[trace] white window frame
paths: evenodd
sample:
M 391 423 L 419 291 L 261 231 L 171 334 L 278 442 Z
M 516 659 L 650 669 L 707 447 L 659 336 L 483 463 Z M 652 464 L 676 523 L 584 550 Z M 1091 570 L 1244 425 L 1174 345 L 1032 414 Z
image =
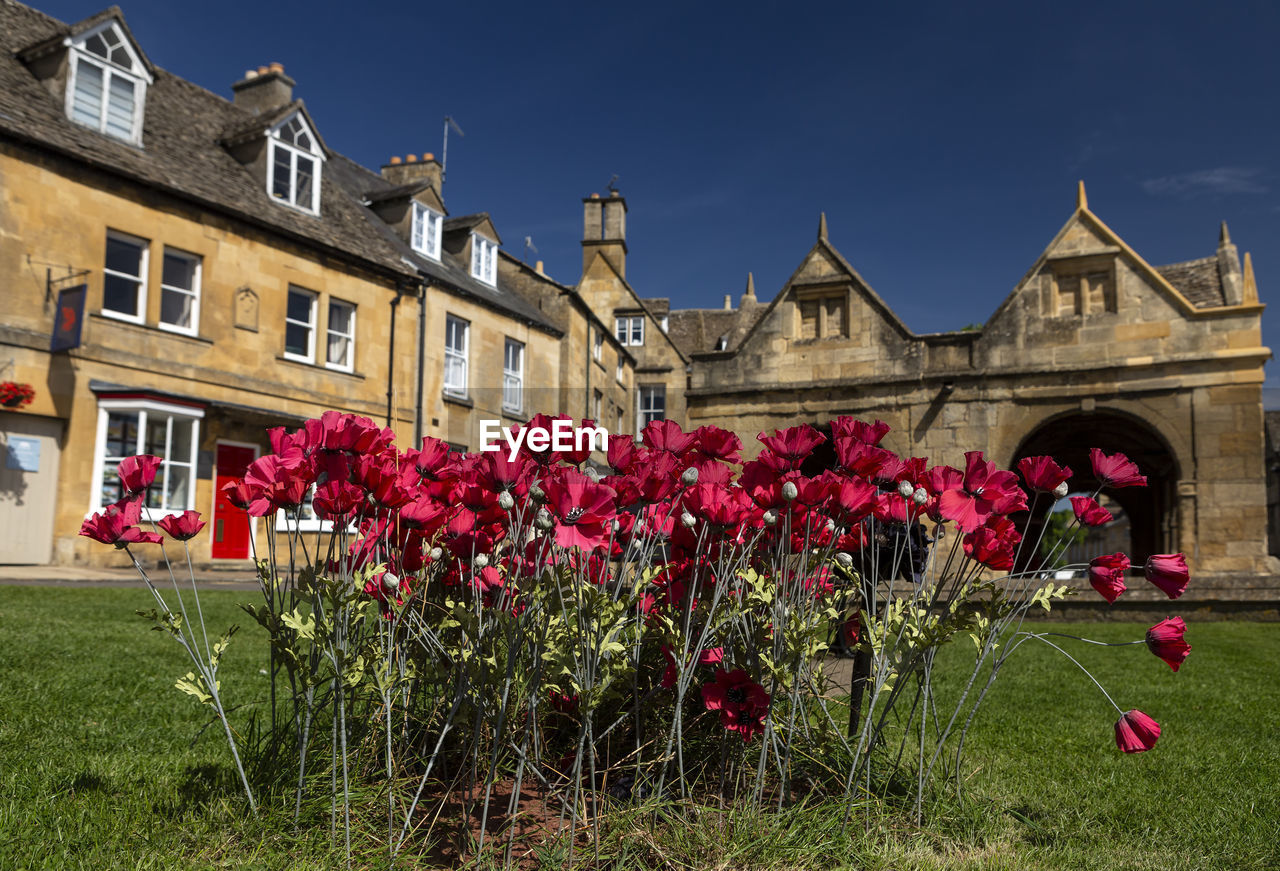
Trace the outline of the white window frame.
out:
M 594 332 L 592 352 L 592 356 L 595 361 L 602 361 L 603 356 L 604 336 L 603 330 L 596 328 Z
M 199 327 L 202 269 L 202 258 L 195 254 L 166 246 L 162 250 L 160 303 L 157 324 L 160 329 L 187 335 L 198 335 Z M 164 300 L 166 292 L 191 297 L 191 324 L 186 327 L 169 323 L 164 320 Z M 170 256 L 193 263 L 192 276 L 192 287 L 188 289 L 166 284 L 164 280 L 164 258 Z
M 100 312 L 104 316 L 134 323 L 144 323 L 147 309 L 147 293 L 150 241 L 130 234 L 108 229 L 107 239 L 115 238 L 119 242 L 140 247 L 139 275 L 132 275 L 108 269 L 106 265 L 106 249 L 104 245 L 103 268 L 103 304 Z M 108 275 L 136 283 L 135 312 L 130 314 L 106 308 L 106 279 Z
M 620 315 L 615 317 L 615 335 L 621 345 L 628 346 L 644 346 L 644 315 Z
M 148 515 L 153 519 L 182 512 L 196 507 L 197 466 L 200 440 L 200 422 L 204 416 L 203 408 L 172 404 L 152 399 L 119 399 L 105 398 L 98 401 L 98 417 L 89 510 L 86 517 L 107 507 L 102 500 L 103 478 L 107 465 L 104 453 L 110 412 L 136 413 L 138 417 L 136 441 L 131 452 L 124 455 L 152 454 L 161 458 L 161 467 L 157 470 L 155 487 L 160 491 L 163 508 L 147 508 L 143 516 L 145 521 Z M 187 459 L 174 459 L 168 455 L 169 445 L 172 441 L 173 425 L 175 418 L 191 425 L 191 450 Z M 187 480 L 187 503 L 180 506 L 163 505 L 167 495 L 167 477 L 175 467 L 186 472 Z M 148 416 L 166 416 L 166 443 L 162 451 L 146 443 Z M 111 458 L 116 461 L 123 458 Z
M 319 215 L 321 179 L 325 159 L 315 132 L 300 113 L 293 113 L 268 129 L 267 178 L 266 189 L 269 197 L 275 202 L 315 215 Z M 298 162 L 300 157 L 313 160 L 314 166 L 314 176 L 311 191 L 311 201 L 307 203 L 297 203 Z M 275 167 L 277 150 L 282 150 L 290 156 L 290 194 L 288 198 L 275 195 Z M 300 122 L 311 142 L 311 149 L 303 149 L 282 139 L 281 132 L 294 118 Z
M 416 251 L 431 259 L 439 261 L 443 216 L 438 212 L 416 201 L 413 202 L 411 236 L 411 247 Z
M 645 425 L 654 420 L 666 420 L 666 397 L 664 384 L 650 384 L 637 387 L 637 414 L 636 423 L 637 437 L 639 437 Z M 661 408 L 659 409 L 654 399 L 661 396 Z
M 445 356 L 443 378 L 443 392 L 449 396 L 467 397 L 468 378 L 469 332 L 470 322 L 452 315 L 447 315 L 446 322 Z M 461 374 L 460 383 L 450 383 L 450 371 Z M 451 346 L 451 334 L 461 339 L 460 347 Z M 458 328 L 450 330 L 456 324 Z
M 593 389 L 592 410 L 592 420 L 596 425 L 600 425 L 603 417 L 603 393 L 598 389 Z
M 334 528 L 333 520 L 322 520 L 314 514 L 313 501 L 317 487 L 313 483 L 308 489 L 298 510 L 296 521 L 294 515 L 282 508 L 276 510 L 276 527 L 281 530 L 285 529 L 301 532 L 332 532 Z M 347 525 L 345 532 L 354 533 L 358 530 L 355 525 L 358 514 L 353 516 Z
M 504 411 L 519 414 L 523 409 L 523 385 L 525 344 L 507 336 L 504 345 L 502 406 Z
M 625 386 L 625 361 L 620 353 L 618 359 L 616 366 L 616 380 L 618 384 Z
M 140 147 L 142 143 L 142 134 L 146 89 L 153 81 L 131 43 L 112 18 L 77 36 L 64 38 L 63 45 L 68 48 L 68 70 L 65 98 L 65 112 L 68 118 L 77 124 Z M 93 66 L 102 73 L 102 90 L 98 121 L 95 125 L 76 118 L 74 110 L 76 86 L 82 66 Z M 108 110 L 113 77 L 131 82 L 134 92 L 130 134 L 123 138 L 108 130 Z M 85 46 L 88 40 L 109 30 L 113 31 L 122 44 L 131 62 L 129 68 L 89 52 Z
M 490 286 L 496 287 L 496 275 L 497 243 L 473 232 L 472 235 L 472 247 L 471 276 Z
M 357 308 L 355 304 L 347 301 L 329 297 L 326 323 L 325 364 L 326 368 L 346 372 L 354 372 L 356 338 Z M 339 332 L 333 328 L 333 313 L 335 307 L 350 309 L 349 332 Z M 333 337 L 345 338 L 347 342 L 347 363 L 335 362 L 330 358 Z
M 293 361 L 313 364 L 315 360 L 315 352 L 318 304 L 319 294 L 301 287 L 290 285 L 286 296 L 285 319 L 285 344 L 283 354 L 284 358 Z M 304 356 L 291 351 L 288 347 L 288 328 L 290 324 L 305 326 L 308 331 L 307 352 Z M 290 318 L 288 300 L 294 293 L 305 296 L 309 299 L 309 323 Z

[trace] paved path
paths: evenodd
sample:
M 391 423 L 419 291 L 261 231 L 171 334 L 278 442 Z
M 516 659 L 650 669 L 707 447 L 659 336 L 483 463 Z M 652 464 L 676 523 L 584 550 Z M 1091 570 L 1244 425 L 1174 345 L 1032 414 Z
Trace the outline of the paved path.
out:
M 135 568 L 107 568 L 47 565 L 31 566 L 0 565 L 0 585 L 29 585 L 59 587 L 122 587 L 141 586 L 141 580 Z M 247 563 L 233 568 L 197 569 L 195 573 L 198 589 L 257 590 L 259 586 L 252 567 Z M 148 571 L 154 582 L 169 581 L 167 571 L 162 567 Z M 188 578 L 185 564 L 180 569 L 175 565 L 175 574 L 180 582 L 186 582 Z

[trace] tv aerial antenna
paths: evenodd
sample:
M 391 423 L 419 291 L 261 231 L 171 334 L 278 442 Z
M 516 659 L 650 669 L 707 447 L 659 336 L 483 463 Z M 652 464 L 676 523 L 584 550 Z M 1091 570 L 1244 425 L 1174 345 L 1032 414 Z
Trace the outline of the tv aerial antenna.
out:
M 449 131 L 451 127 L 459 136 L 465 137 L 465 133 L 451 116 L 445 115 L 444 120 L 443 141 L 441 171 L 441 186 L 444 183 L 447 172 L 447 160 Z
M 534 244 L 531 235 L 526 235 L 524 239 L 524 250 L 522 260 L 526 262 L 528 261 L 528 256 L 531 250 L 535 254 L 539 253 L 538 248 Z

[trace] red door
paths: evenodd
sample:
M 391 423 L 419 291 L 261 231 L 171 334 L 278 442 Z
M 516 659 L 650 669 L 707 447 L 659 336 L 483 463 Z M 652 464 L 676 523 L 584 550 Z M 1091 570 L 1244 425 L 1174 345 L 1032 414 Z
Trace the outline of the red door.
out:
M 242 478 L 249 465 L 257 458 L 256 448 L 230 444 L 218 443 L 216 449 L 216 488 L 211 557 L 217 559 L 245 559 L 250 557 L 250 540 L 251 532 L 250 519 L 247 513 L 231 504 L 223 490 L 225 484 Z

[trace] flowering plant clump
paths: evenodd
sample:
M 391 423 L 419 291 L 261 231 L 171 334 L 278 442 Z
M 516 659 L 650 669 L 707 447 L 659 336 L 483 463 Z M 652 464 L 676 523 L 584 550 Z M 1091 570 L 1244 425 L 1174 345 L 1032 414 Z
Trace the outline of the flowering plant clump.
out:
M 10 381 L 0 382 L 0 406 L 13 409 L 21 408 L 31 403 L 36 395 L 34 388 L 29 384 Z
M 386 796 L 388 854 L 458 804 L 465 825 L 478 818 L 477 851 L 492 814 L 512 818 L 526 782 L 558 802 L 571 832 L 601 813 L 601 800 L 697 798 L 780 806 L 814 790 L 856 797 L 885 794 L 906 767 L 914 773 L 917 814 L 942 774 L 959 778 L 964 736 L 1001 667 L 1020 644 L 1034 639 L 1069 654 L 1046 634 L 1022 628 L 1027 612 L 1067 596 L 1017 522 L 1067 494 L 1071 470 L 1044 456 L 1023 459 L 1017 475 L 970 451 L 962 469 L 897 455 L 880 445 L 890 427 L 838 417 L 826 433 L 806 424 L 759 436 L 761 450 L 747 461 L 738 435 L 709 425 L 687 433 L 670 420 L 649 423 L 640 441 L 614 435 L 602 467 L 585 450 L 558 450 L 513 429 L 513 452 L 453 453 L 435 438 L 404 449 L 370 419 L 330 411 L 294 431 L 270 430 L 271 450 L 225 489 L 232 503 L 265 521 L 266 547 L 258 560 L 262 602 L 245 608 L 269 637 L 270 715 L 260 718 L 274 760 L 288 749 L 295 814 L 312 791 L 326 790 L 349 838 L 352 780 L 379 772 Z M 86 522 L 84 534 L 125 549 L 159 534 L 140 531 L 136 499 L 155 471 L 141 458 L 119 464 L 127 502 Z M 975 645 L 959 694 L 934 689 L 938 650 L 957 638 Z M 1116 741 L 1125 752 L 1151 748 L 1160 730 L 1146 715 L 1117 708 Z M 1142 643 L 1177 670 L 1188 651 L 1181 619 L 1154 626 Z M 1089 580 L 1110 603 L 1123 593 L 1128 557 L 1116 554 L 1094 560 Z M 1112 488 L 1146 483 L 1130 460 L 1094 452 L 1094 478 Z M 1146 576 L 1173 597 L 1188 583 L 1181 555 L 1148 559 Z M 829 675 L 832 642 L 853 654 L 852 680 L 837 687 Z M 197 516 L 162 520 L 160 529 L 183 542 L 201 530 Z M 1077 525 L 1098 522 L 1100 488 L 1074 508 Z M 188 683 L 217 701 L 212 668 Z M 299 522 L 306 505 L 323 522 L 306 533 Z M 525 428 L 550 431 L 557 420 L 539 414 Z M 829 442 L 834 461 L 815 469 L 819 447 Z M 504 808 L 494 804 L 497 784 L 511 797 Z

